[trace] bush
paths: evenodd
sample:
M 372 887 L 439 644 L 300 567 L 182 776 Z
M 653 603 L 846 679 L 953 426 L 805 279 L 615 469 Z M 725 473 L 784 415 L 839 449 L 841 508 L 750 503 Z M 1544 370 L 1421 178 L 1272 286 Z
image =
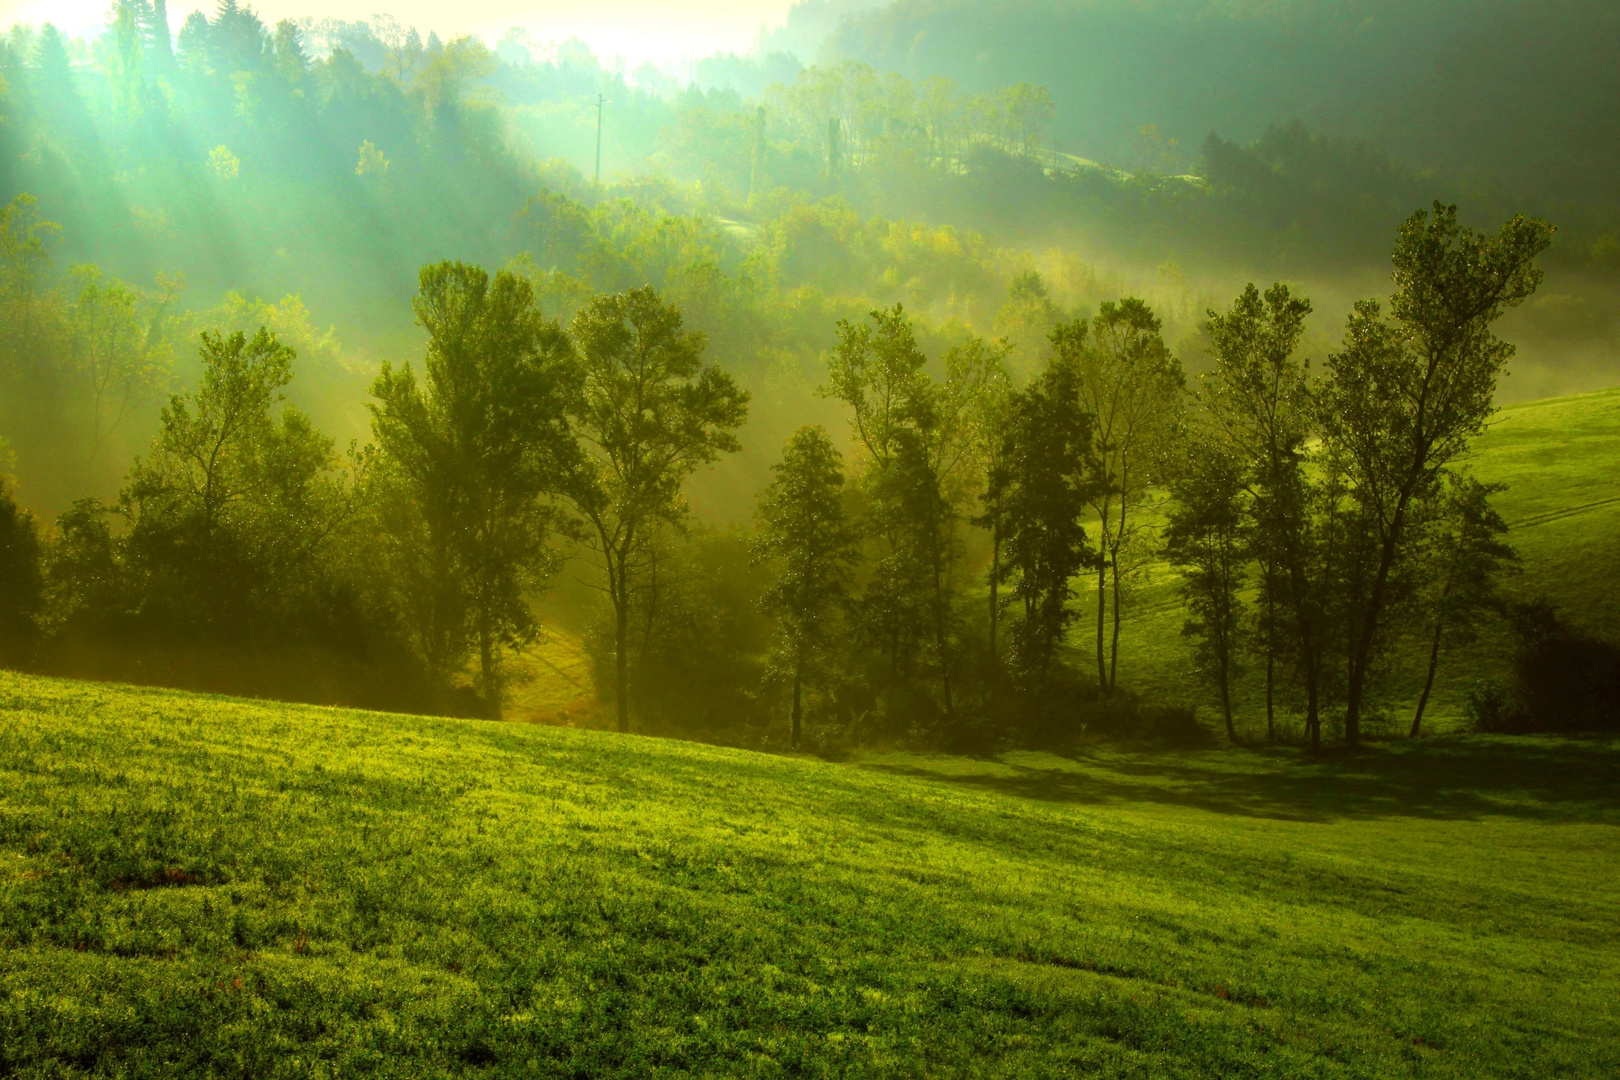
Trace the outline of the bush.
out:
M 32 515 L 17 504 L 4 477 L 0 475 L 0 664 L 11 666 L 23 665 L 29 658 L 38 635 L 38 620 L 43 598 L 42 550 L 37 525 Z
M 1512 683 L 1506 692 L 1490 687 L 1477 688 L 1468 705 L 1470 718 L 1480 730 L 1529 733 L 1545 732 L 1611 731 L 1620 729 L 1620 647 L 1568 625 L 1549 601 L 1541 599 L 1516 606 L 1510 613 L 1515 642 Z
M 1469 688 L 1466 694 L 1464 708 L 1465 716 L 1472 728 L 1480 732 L 1500 732 L 1506 729 L 1509 712 L 1507 690 L 1497 681 L 1479 681 Z

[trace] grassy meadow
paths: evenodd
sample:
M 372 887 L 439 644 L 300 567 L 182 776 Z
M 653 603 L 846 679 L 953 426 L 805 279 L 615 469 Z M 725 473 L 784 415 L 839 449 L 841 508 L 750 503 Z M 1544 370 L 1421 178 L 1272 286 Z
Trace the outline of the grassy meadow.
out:
M 1611 741 L 1444 737 L 1309 760 L 1287 750 L 1092 751 L 983 760 L 893 754 L 832 763 L 566 728 L 362 713 L 0 674 L 0 1074 L 16 1076 L 676 1076 L 1611 1077 L 1620 1074 L 1620 803 L 1620 746 Z

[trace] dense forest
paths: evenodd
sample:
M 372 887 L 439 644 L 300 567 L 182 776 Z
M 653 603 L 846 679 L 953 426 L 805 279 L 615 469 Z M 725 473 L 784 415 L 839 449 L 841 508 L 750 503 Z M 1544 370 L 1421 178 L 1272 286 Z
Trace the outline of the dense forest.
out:
M 1482 726 L 1547 726 L 1546 657 L 1581 654 L 1592 701 L 1612 692 L 1608 648 L 1496 589 L 1514 559 L 1489 490 L 1462 467 L 1512 360 L 1529 392 L 1612 383 L 1620 248 L 1603 109 L 1559 110 L 1561 127 L 1519 120 L 1458 86 L 1555 94 L 1533 64 L 1506 65 L 1501 41 L 1570 39 L 1595 58 L 1616 27 L 1599 5 L 1561 4 L 1523 40 L 1514 5 L 1361 6 L 1319 5 L 899 5 L 843 19 L 817 56 L 710 57 L 684 83 L 652 67 L 626 73 L 577 42 L 425 38 L 389 19 L 266 23 L 234 0 L 171 29 L 162 1 L 119 0 L 96 40 L 17 26 L 0 52 L 0 429 L 9 451 L 0 520 L 0 626 L 8 659 L 42 669 L 330 701 L 500 716 L 510 658 L 534 642 L 543 616 L 579 626 L 618 727 L 776 746 L 898 741 L 966 749 L 1130 730 L 1187 738 L 1192 711 L 1142 699 L 1117 674 L 1134 581 L 1156 565 L 1176 568 L 1205 700 L 1233 739 L 1236 680 L 1261 687 L 1266 737 L 1356 740 L 1392 677 L 1421 680 L 1415 735 L 1446 643 L 1494 618 L 1524 641 L 1517 677 L 1469 703 Z M 1600 96 L 1614 72 L 1563 63 L 1556 75 Z M 1127 72 L 1148 52 L 1178 72 L 1145 90 Z M 1253 84 L 1201 89 L 1215 69 L 1252 71 Z M 1475 46 L 1446 37 L 1466 7 Z M 1416 82 L 1379 78 L 1379 64 L 1405 64 Z M 1071 37 L 1106 63 L 1072 63 Z M 1578 703 L 1558 723 L 1594 722 Z

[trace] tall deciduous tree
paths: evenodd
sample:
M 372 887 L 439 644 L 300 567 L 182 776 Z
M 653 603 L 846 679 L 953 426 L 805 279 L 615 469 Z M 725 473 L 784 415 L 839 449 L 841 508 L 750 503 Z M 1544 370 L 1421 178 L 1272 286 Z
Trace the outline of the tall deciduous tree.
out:
M 1552 227 L 1540 220 L 1514 217 L 1492 237 L 1461 226 L 1455 207 L 1435 203 L 1432 212 L 1418 211 L 1401 226 L 1393 257 L 1395 287 L 1387 318 L 1377 301 L 1360 301 L 1349 319 L 1342 348 L 1328 358 L 1329 379 L 1322 402 L 1321 420 L 1330 449 L 1341 460 L 1354 499 L 1363 512 L 1373 549 L 1363 598 L 1353 615 L 1346 672 L 1346 739 L 1358 741 L 1369 672 L 1386 619 L 1391 579 L 1409 541 L 1409 521 L 1414 503 L 1434 494 L 1447 467 L 1463 453 L 1491 416 L 1497 379 L 1515 349 L 1491 332 L 1491 325 L 1507 309 L 1530 297 L 1543 278 L 1534 260 L 1551 243 Z
M 1295 355 L 1311 303 L 1279 282 L 1262 294 L 1250 283 L 1224 315 L 1210 310 L 1204 327 L 1215 365 L 1201 382 L 1207 416 L 1241 467 L 1239 475 L 1249 499 L 1253 552 L 1260 565 L 1267 736 L 1275 740 L 1276 663 L 1281 651 L 1278 636 L 1282 629 L 1277 605 L 1285 593 L 1281 577 L 1298 536 L 1304 448 L 1314 426 L 1308 368 Z
M 775 560 L 780 572 L 761 598 L 763 607 L 778 618 L 785 658 L 792 672 L 791 742 L 794 747 L 800 745 L 803 683 L 815 659 L 825 648 L 829 624 L 848 597 L 850 571 L 855 560 L 855 535 L 843 503 L 844 478 L 841 456 L 821 427 L 804 427 L 795 432 L 784 449 L 781 461 L 772 468 L 776 478 L 761 496 L 757 514 L 761 528 L 755 542 L 755 558 Z
M 926 358 L 901 307 L 872 311 L 866 323 L 839 322 L 839 340 L 829 360 L 828 382 L 821 392 L 844 402 L 851 408 L 851 426 L 865 457 L 859 476 L 872 505 L 862 524 L 883 547 L 860 602 L 863 632 L 887 657 L 890 679 L 899 680 L 910 676 L 910 666 L 924 646 L 932 620 L 931 575 L 924 543 L 919 540 L 942 500 L 935 477 L 904 465 L 922 459 L 921 445 L 933 434 L 937 421 L 932 383 L 925 371 Z M 903 479 L 923 487 L 916 497 L 906 501 Z M 907 510 L 923 509 L 924 521 L 914 522 Z M 949 674 L 942 666 L 942 681 L 948 686 Z
M 1160 478 L 1157 469 L 1181 422 L 1184 410 L 1184 374 L 1162 339 L 1160 321 L 1140 298 L 1103 303 L 1088 327 L 1082 320 L 1057 326 L 1052 335 L 1056 354 L 1077 367 L 1082 405 L 1094 418 L 1092 460 L 1098 472 L 1092 498 L 1098 522 L 1096 657 L 1099 687 L 1109 693 L 1115 685 L 1122 614 L 1121 602 L 1131 544 L 1138 531 L 1138 502 Z M 1112 636 L 1106 633 L 1110 600 L 1112 604 Z
M 990 533 L 991 559 L 986 576 L 988 588 L 988 655 L 993 671 L 1001 664 L 1000 622 L 1003 604 L 999 589 L 1007 577 L 1002 567 L 1002 553 L 1007 534 L 1007 502 L 1011 481 L 1008 456 L 1013 447 L 1009 434 L 1018 417 L 1019 395 L 1014 389 L 1005 363 L 1012 347 L 1004 338 L 992 344 L 976 338 L 968 346 L 980 352 L 978 388 L 971 398 L 969 414 L 978 476 L 983 485 L 978 497 L 983 512 L 970 520 Z
M 1419 602 L 1426 615 L 1424 622 L 1429 648 L 1424 681 L 1409 733 L 1414 738 L 1418 736 L 1437 673 L 1442 650 L 1472 640 L 1482 617 L 1502 604 L 1496 587 L 1502 574 L 1517 563 L 1517 553 L 1504 539 L 1508 526 L 1488 501 L 1503 485 L 1485 484 L 1470 475 L 1448 475 L 1425 539 L 1426 550 L 1420 558 L 1425 587 L 1419 590 Z
M 864 603 L 869 631 L 886 645 L 894 677 L 906 676 L 917 645 L 932 654 L 940 679 L 944 713 L 954 719 L 953 666 L 953 618 L 959 545 L 955 530 L 960 504 L 968 498 L 968 466 L 975 448 L 973 414 L 978 395 L 1000 372 L 1000 351 L 972 338 L 945 356 L 945 379 L 937 383 L 923 370 L 927 362 L 901 305 L 892 308 L 872 311 L 866 324 L 839 323 L 839 341 L 829 361 L 829 383 L 823 392 L 850 405 L 854 430 L 869 458 L 863 478 L 874 507 L 870 522 L 887 547 Z
M 410 604 L 423 651 L 438 677 L 450 676 L 469 639 L 477 648 L 481 696 L 492 715 L 501 713 L 503 652 L 532 640 L 536 627 L 527 599 L 555 565 L 555 556 L 547 541 L 554 516 L 545 496 L 561 487 L 575 460 L 565 410 L 577 380 L 570 343 L 556 323 L 543 319 L 527 281 L 503 270 L 492 279 L 479 267 L 447 262 L 423 268 L 414 311 L 429 336 L 421 384 L 409 366 L 397 370 L 385 365 L 374 386 L 373 429 L 389 476 L 402 487 L 414 526 L 403 531 L 413 549 L 402 553 L 419 591 Z
M 1166 531 L 1166 551 L 1170 561 L 1182 570 L 1181 590 L 1189 611 L 1184 632 L 1197 640 L 1196 659 L 1220 695 L 1225 727 L 1229 740 L 1236 743 L 1231 686 L 1239 654 L 1238 639 L 1248 550 L 1243 479 L 1240 462 L 1231 454 L 1231 445 L 1219 438 L 1199 438 L 1191 444 L 1171 486 L 1175 502 Z
M 79 289 L 68 312 L 68 326 L 74 361 L 89 383 L 92 396 L 91 460 L 97 460 L 107 439 L 113 435 L 134 409 L 165 389 L 172 373 L 172 351 L 162 331 L 162 315 L 176 291 L 174 283 L 160 278 L 157 293 L 149 295 L 116 279 L 106 279 L 97 266 L 75 267 L 74 276 Z
M 585 520 L 585 539 L 601 560 L 614 613 L 615 688 L 618 729 L 629 732 L 629 620 L 642 562 L 660 524 L 679 522 L 684 512 L 681 484 L 697 468 L 741 447 L 733 431 L 745 420 L 749 395 L 719 366 L 704 363 L 705 336 L 684 329 L 679 311 L 648 286 L 623 293 L 598 297 L 576 315 L 572 325 L 583 383 L 570 408 L 582 455 L 569 474 L 565 490 Z

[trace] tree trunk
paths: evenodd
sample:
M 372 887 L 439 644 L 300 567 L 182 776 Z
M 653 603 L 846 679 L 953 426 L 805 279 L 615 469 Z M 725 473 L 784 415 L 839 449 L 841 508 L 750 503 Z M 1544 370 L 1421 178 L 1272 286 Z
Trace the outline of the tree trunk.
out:
M 1267 574 L 1266 676 L 1265 681 L 1267 736 L 1268 743 L 1276 743 L 1275 713 L 1274 706 L 1275 668 L 1275 614 L 1274 583 L 1268 568 Z
M 480 615 L 479 638 L 480 668 L 481 681 L 485 702 L 485 707 L 490 719 L 502 720 L 502 693 L 499 684 L 491 630 L 487 611 Z
M 1402 494 L 1391 517 L 1388 531 L 1381 547 L 1378 567 L 1356 636 L 1352 639 L 1346 691 L 1346 741 L 1353 745 L 1359 742 L 1359 725 L 1364 699 L 1365 682 L 1382 605 L 1403 529 L 1407 495 Z
M 1238 742 L 1234 723 L 1230 687 L 1232 653 L 1235 645 L 1232 630 L 1234 610 L 1237 602 L 1234 592 L 1234 579 L 1233 556 L 1229 548 L 1223 542 L 1220 565 L 1220 597 L 1217 609 L 1219 617 L 1215 639 L 1218 647 L 1218 672 L 1224 719 L 1229 741 L 1235 746 Z
M 936 556 L 934 573 L 935 587 L 935 623 L 936 649 L 939 655 L 945 711 L 948 718 L 954 720 L 954 708 L 948 651 L 948 638 L 943 590 Z
M 946 716 L 954 721 L 954 709 L 948 650 L 948 611 L 945 597 L 941 565 L 943 558 L 943 545 L 940 533 L 940 522 L 936 519 L 930 528 L 930 557 L 933 581 L 936 648 L 941 668 L 942 689 Z
M 1099 691 L 1106 694 L 1109 688 L 1105 660 L 1104 642 L 1105 638 L 1107 553 L 1106 541 L 1099 536 L 1099 560 L 1097 590 L 1096 649 L 1096 657 L 1099 685 Z
M 1414 738 L 1418 737 L 1421 723 L 1436 675 L 1438 659 L 1444 624 L 1443 620 L 1436 619 L 1431 644 L 1431 648 L 1425 681 L 1414 715 L 1409 737 Z
M 1119 511 L 1118 529 L 1113 547 L 1113 553 L 1111 573 L 1112 589 L 1112 638 L 1110 648 L 1108 691 L 1111 695 L 1117 684 L 1117 664 L 1121 623 L 1121 583 L 1120 554 L 1125 526 L 1126 504 L 1124 495 L 1122 490 Z
M 629 593 L 626 577 L 627 569 L 621 558 L 616 581 L 611 582 L 615 607 L 615 691 L 618 732 L 630 733 L 628 679 Z
M 1223 645 L 1219 666 L 1219 680 L 1225 727 L 1229 742 L 1235 745 L 1239 742 L 1235 731 L 1230 689 L 1229 661 L 1226 654 L 1228 647 Z
M 1364 681 L 1361 676 L 1360 666 L 1353 658 L 1348 671 L 1346 701 L 1345 728 L 1345 742 L 1353 746 L 1359 744 L 1360 734 L 1359 725 Z
M 801 705 L 802 661 L 798 661 L 795 666 L 792 694 L 791 739 L 791 748 L 796 749 L 800 746 L 802 709 Z
M 998 642 L 999 610 L 999 556 L 1001 541 L 999 506 L 993 511 L 996 515 L 996 522 L 992 530 L 992 563 L 989 587 L 990 606 L 989 621 L 989 649 L 992 673 L 1000 670 Z
M 1309 747 L 1312 752 L 1320 750 L 1320 725 L 1318 679 L 1313 675 L 1308 677 L 1307 694 L 1307 714 L 1306 723 L 1309 735 Z

